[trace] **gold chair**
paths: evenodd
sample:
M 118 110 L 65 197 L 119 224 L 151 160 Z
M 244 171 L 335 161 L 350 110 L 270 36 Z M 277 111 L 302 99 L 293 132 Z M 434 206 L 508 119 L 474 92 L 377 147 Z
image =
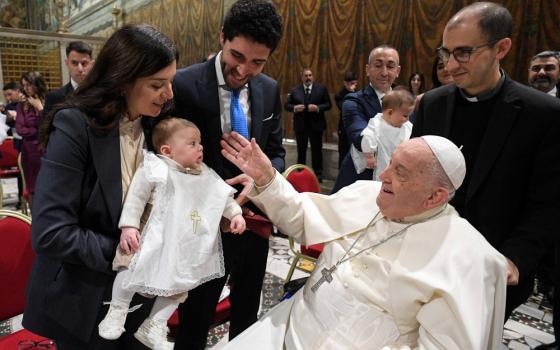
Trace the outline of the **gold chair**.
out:
M 287 276 L 285 282 L 286 283 L 290 281 L 296 268 L 305 272 L 309 272 L 313 271 L 316 262 L 323 249 L 323 244 L 318 244 L 310 246 L 301 245 L 298 250 L 292 237 L 289 237 L 289 246 L 294 255 L 294 257 Z M 320 193 L 320 186 L 317 178 L 312 169 L 305 165 L 301 164 L 294 164 L 284 171 L 283 175 L 286 180 L 291 183 L 294 188 L 299 192 L 309 192 Z M 306 268 L 301 266 L 299 262 L 308 262 L 308 267 Z

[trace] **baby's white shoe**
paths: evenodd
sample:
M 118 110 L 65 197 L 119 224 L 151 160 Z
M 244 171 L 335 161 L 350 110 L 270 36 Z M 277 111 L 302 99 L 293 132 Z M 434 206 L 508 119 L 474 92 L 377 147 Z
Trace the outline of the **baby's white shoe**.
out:
M 108 340 L 114 340 L 119 338 L 125 330 L 124 326 L 126 319 L 128 311 L 128 304 L 120 303 L 115 301 L 111 301 L 109 309 L 107 314 L 105 317 L 100 323 L 98 327 L 99 336 Z
M 146 346 L 152 349 L 157 350 L 172 350 L 174 346 L 174 343 L 168 341 L 167 338 L 168 330 L 166 321 L 157 321 L 150 318 L 146 318 L 135 333 L 134 335 L 136 339 Z

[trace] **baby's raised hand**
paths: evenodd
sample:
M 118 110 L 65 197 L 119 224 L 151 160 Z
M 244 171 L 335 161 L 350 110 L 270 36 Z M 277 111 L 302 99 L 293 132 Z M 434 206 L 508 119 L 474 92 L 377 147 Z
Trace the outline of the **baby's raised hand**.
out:
M 246 227 L 246 223 L 242 215 L 236 215 L 231 219 L 230 228 L 231 232 L 235 234 L 241 234 L 245 231 Z
M 120 247 L 122 251 L 128 255 L 134 253 L 138 251 L 140 247 L 139 240 L 140 237 L 139 230 L 133 227 L 123 227 L 121 230 L 121 234 L 119 247 Z

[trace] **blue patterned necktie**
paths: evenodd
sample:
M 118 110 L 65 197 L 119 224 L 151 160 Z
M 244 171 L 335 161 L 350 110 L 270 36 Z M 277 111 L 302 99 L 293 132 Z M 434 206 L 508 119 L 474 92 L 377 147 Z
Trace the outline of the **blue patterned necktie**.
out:
M 246 118 L 243 109 L 239 100 L 240 89 L 232 90 L 230 109 L 230 114 L 232 131 L 235 131 L 243 136 L 247 139 L 249 139 L 249 135 Z

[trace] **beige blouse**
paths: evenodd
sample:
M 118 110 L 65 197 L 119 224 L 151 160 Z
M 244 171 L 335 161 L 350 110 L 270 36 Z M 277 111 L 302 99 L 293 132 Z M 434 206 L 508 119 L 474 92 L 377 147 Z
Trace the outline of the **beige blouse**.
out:
M 134 174 L 141 163 L 143 159 L 143 153 L 142 151 L 145 147 L 145 140 L 140 117 L 132 121 L 126 115 L 120 118 L 119 127 L 121 170 L 122 191 L 123 195 L 122 200 L 124 201 Z

